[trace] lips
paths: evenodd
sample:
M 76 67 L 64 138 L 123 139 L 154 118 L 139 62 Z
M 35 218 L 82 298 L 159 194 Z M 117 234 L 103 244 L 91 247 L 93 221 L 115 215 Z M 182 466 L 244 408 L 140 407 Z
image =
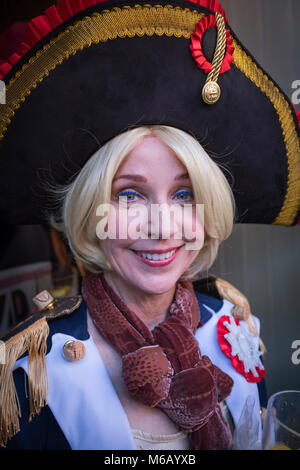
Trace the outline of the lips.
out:
M 142 253 L 140 252 L 147 254 L 161 254 L 166 253 L 171 251 L 176 250 L 182 246 L 184 245 L 180 245 L 180 246 L 171 247 L 166 249 L 162 249 L 148 250 L 138 249 L 140 250 L 133 250 L 131 251 Z
M 165 253 L 169 251 L 174 251 L 172 255 L 170 257 L 163 259 L 150 259 L 142 255 L 141 253 L 145 254 L 143 255 L 150 254 L 162 254 L 157 251 L 151 250 L 140 252 L 141 251 L 137 252 L 135 250 L 131 250 L 134 254 L 138 260 L 147 265 L 153 267 L 162 267 L 167 265 L 171 263 L 175 258 L 178 254 L 183 245 L 181 246 L 176 248 L 172 250 L 171 249 L 165 250 L 161 250 L 162 253 Z
M 152 254 L 143 252 L 135 252 L 141 257 L 156 261 L 161 260 L 169 259 L 172 255 L 173 256 L 176 251 L 176 249 L 173 250 L 166 253 L 162 253 L 160 254 L 156 253 Z

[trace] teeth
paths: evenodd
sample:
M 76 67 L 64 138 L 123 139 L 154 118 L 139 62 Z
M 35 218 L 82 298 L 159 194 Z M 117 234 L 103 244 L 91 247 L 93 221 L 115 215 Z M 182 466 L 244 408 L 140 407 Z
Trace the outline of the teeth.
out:
M 140 252 L 137 252 L 138 255 L 148 259 L 155 260 L 162 260 L 170 258 L 174 254 L 176 250 L 175 249 L 166 253 L 160 254 L 152 254 Z

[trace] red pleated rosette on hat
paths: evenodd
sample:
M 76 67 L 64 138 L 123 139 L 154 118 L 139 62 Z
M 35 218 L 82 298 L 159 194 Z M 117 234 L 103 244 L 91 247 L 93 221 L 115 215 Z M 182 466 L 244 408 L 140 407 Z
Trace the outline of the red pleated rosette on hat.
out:
M 218 320 L 217 327 L 217 336 L 220 347 L 223 352 L 231 361 L 234 368 L 245 377 L 248 382 L 257 383 L 265 376 L 265 369 L 260 359 L 262 352 L 259 351 L 257 337 L 248 329 L 247 325 L 241 324 L 234 316 L 224 315 Z
M 202 46 L 202 40 L 206 31 L 211 28 L 216 28 L 217 26 L 216 19 L 215 15 L 204 16 L 196 25 L 195 28 L 195 32 L 191 36 L 191 42 L 190 47 L 193 57 L 197 63 L 198 67 L 204 71 L 207 75 L 211 71 L 212 63 L 205 57 Z M 222 63 L 221 68 L 219 73 L 222 74 L 228 71 L 232 62 L 234 61 L 233 53 L 234 53 L 233 39 L 230 35 L 230 31 L 226 28 L 226 52 Z

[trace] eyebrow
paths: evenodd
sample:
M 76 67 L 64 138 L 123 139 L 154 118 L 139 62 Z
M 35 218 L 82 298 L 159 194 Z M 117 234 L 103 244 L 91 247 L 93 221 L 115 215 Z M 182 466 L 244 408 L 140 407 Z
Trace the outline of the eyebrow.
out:
M 136 174 L 132 175 L 128 174 L 124 175 L 122 175 L 118 177 L 114 178 L 113 182 L 114 182 L 120 179 L 127 179 L 139 182 L 143 182 L 146 183 L 147 181 L 147 180 L 144 176 Z M 189 174 L 187 173 L 183 173 L 178 175 L 174 178 L 174 181 L 180 180 L 189 179 Z

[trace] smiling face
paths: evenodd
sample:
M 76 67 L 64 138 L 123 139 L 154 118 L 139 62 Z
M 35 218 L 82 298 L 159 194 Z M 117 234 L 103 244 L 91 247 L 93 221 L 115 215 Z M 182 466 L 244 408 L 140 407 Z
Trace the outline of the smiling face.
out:
M 129 285 L 137 291 L 150 294 L 158 294 L 168 292 L 175 286 L 177 281 L 197 257 L 204 241 L 204 230 L 199 219 L 196 215 L 196 211 L 192 185 L 187 170 L 171 149 L 154 136 L 150 135 L 143 139 L 124 159 L 115 176 L 112 185 L 111 204 L 115 207 L 117 234 L 119 229 L 118 221 L 123 220 L 128 210 L 139 206 L 143 208 L 147 215 L 146 231 L 139 238 L 130 236 L 131 231 L 127 230 L 127 238 L 105 239 L 100 242 L 103 251 L 113 270 L 111 274 L 120 283 Z M 184 204 L 193 204 L 192 212 L 179 218 L 171 216 L 169 230 L 164 233 L 167 222 L 164 216 L 161 217 L 156 233 L 157 239 L 151 238 L 151 208 L 153 204 L 162 204 L 170 207 L 177 203 L 182 215 Z M 185 233 L 191 233 L 191 228 L 197 235 L 197 249 L 187 249 L 188 241 L 185 237 Z M 120 212 L 120 197 L 126 198 L 127 209 Z M 149 259 L 150 253 L 155 259 Z M 177 238 L 180 232 L 182 238 Z

